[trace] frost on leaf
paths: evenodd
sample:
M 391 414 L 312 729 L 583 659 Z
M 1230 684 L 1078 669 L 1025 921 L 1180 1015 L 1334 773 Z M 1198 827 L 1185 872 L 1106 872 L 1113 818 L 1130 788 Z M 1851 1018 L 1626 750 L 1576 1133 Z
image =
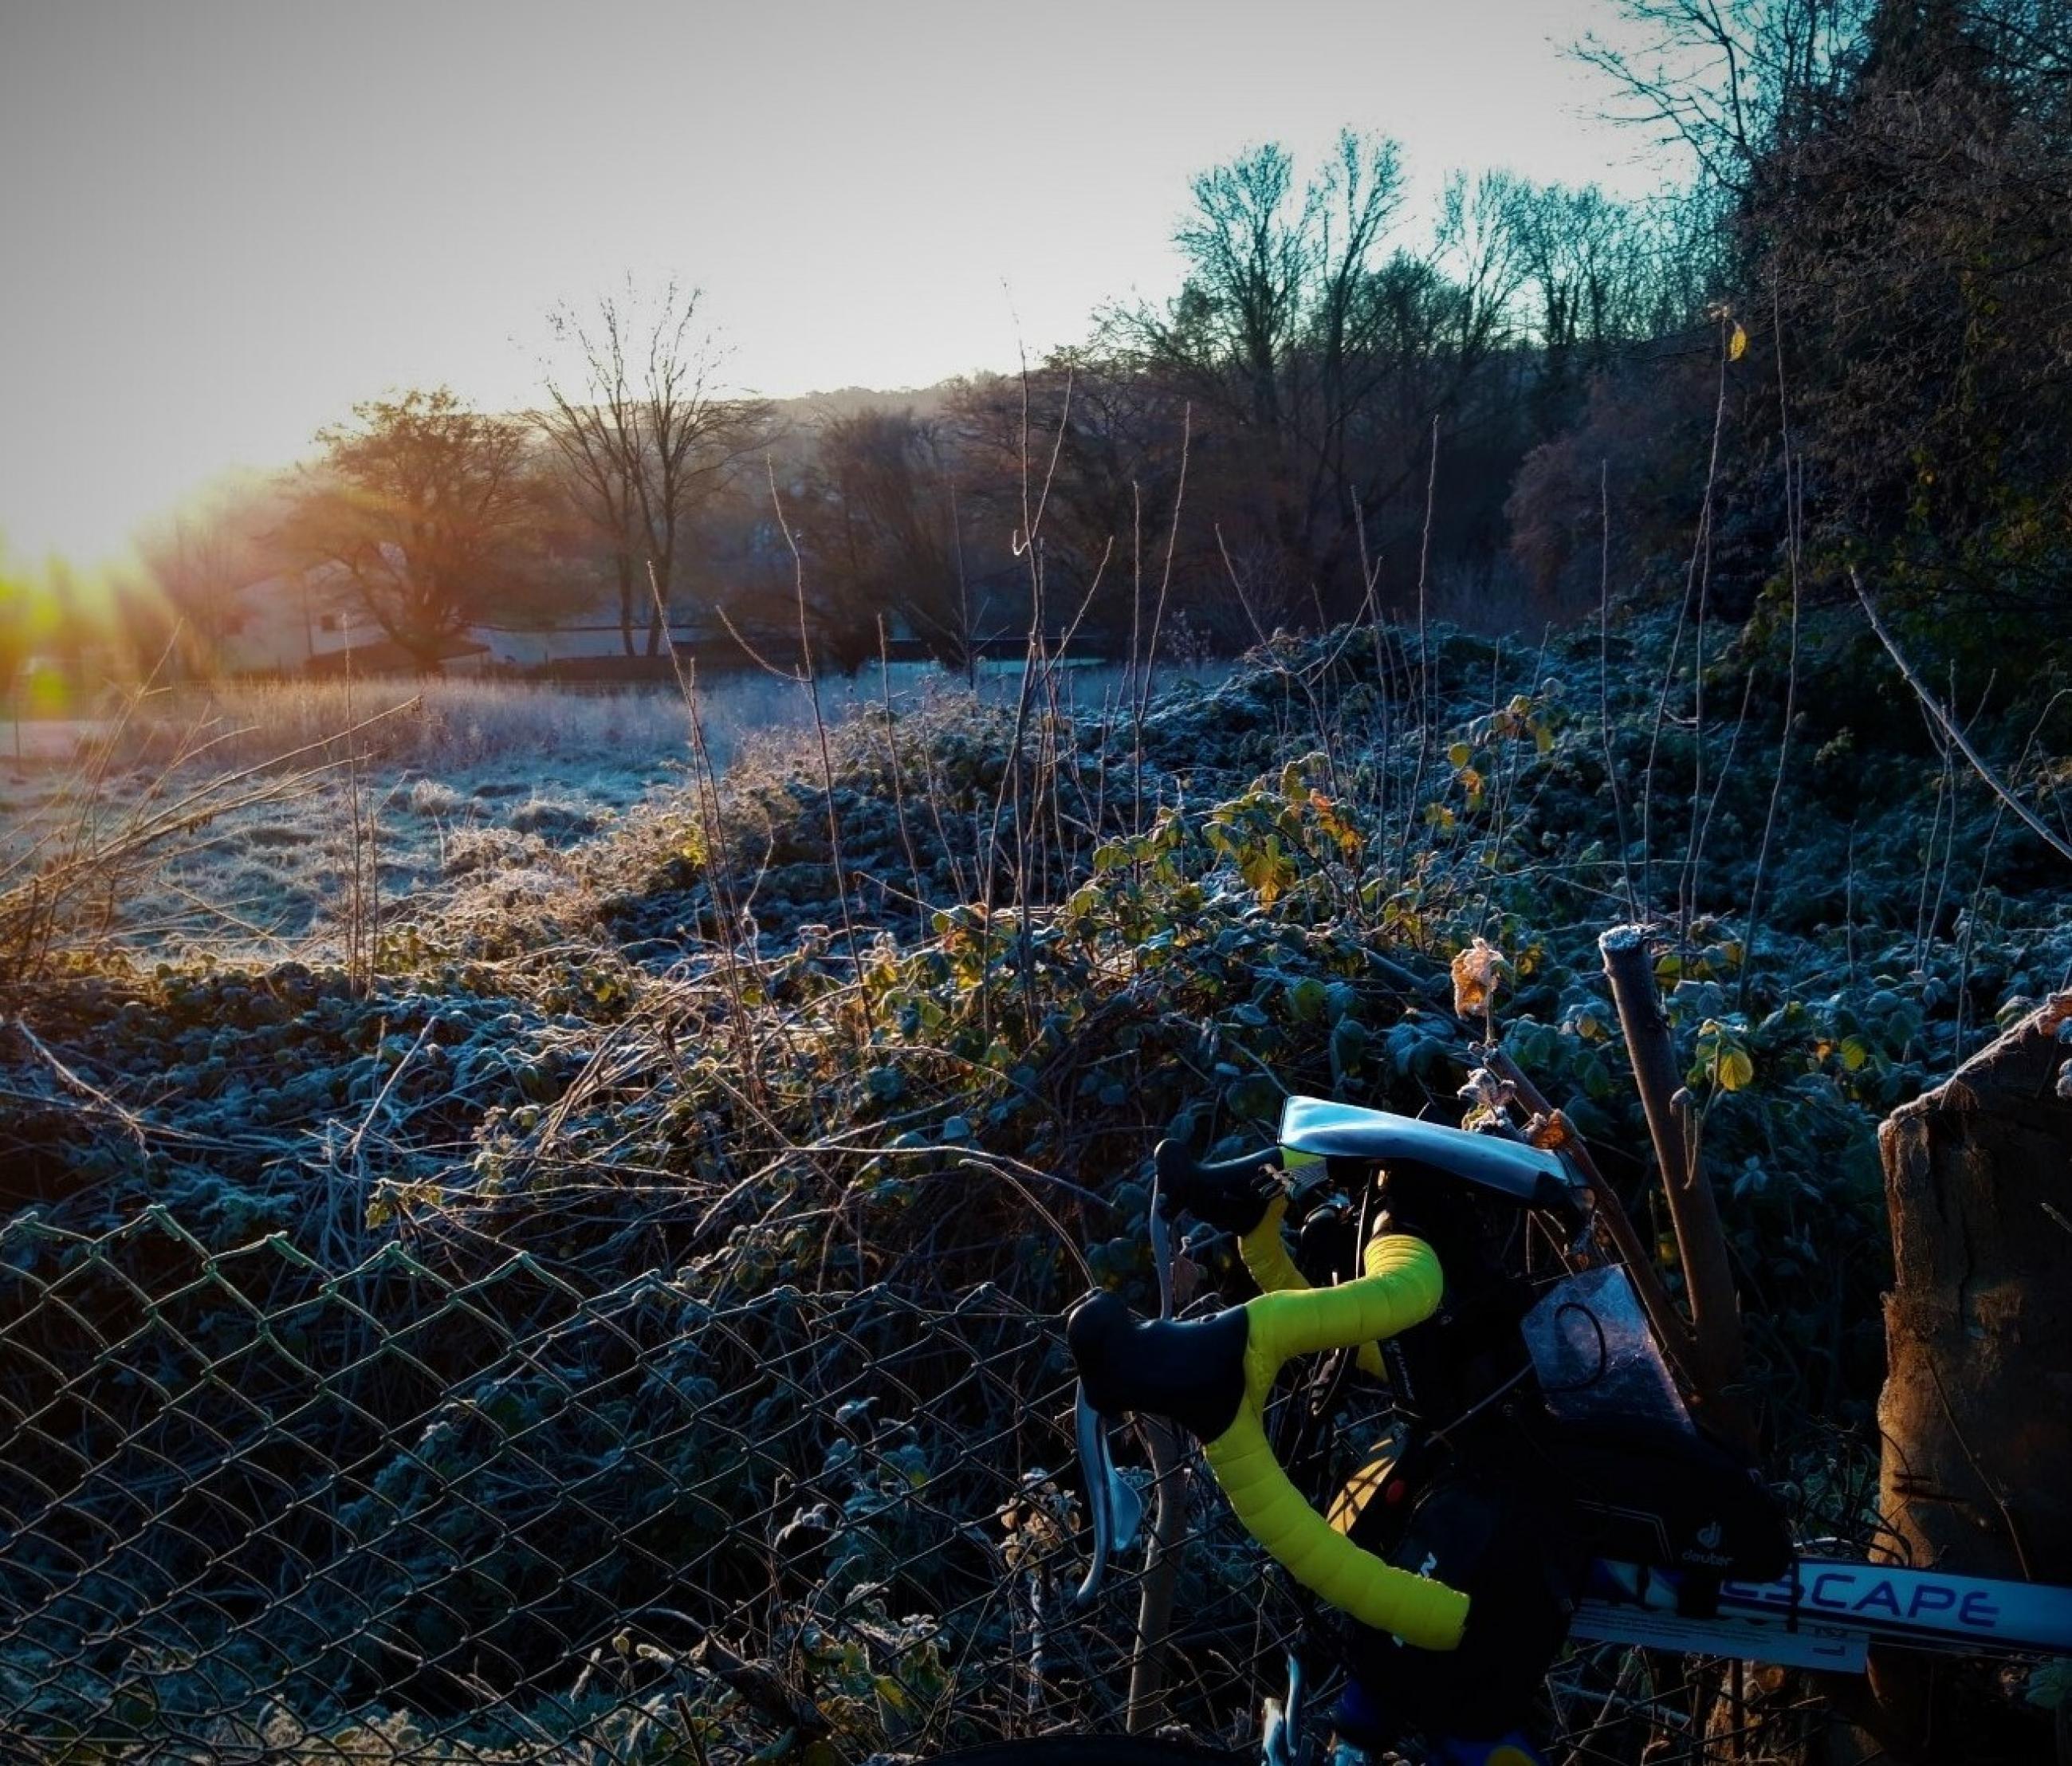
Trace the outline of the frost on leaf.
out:
M 1464 1018 L 1488 1012 L 1499 989 L 1510 979 L 1510 965 L 1499 950 L 1478 935 L 1471 945 L 1453 957 L 1451 969 L 1456 1015 Z

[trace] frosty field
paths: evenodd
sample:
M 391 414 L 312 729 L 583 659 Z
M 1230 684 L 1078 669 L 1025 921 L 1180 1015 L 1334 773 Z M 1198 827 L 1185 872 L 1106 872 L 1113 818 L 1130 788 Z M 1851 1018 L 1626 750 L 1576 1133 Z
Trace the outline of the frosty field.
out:
M 97 898 L 84 916 L 92 934 L 155 956 L 207 952 L 228 959 L 335 957 L 347 915 L 371 912 L 388 928 L 458 888 L 493 875 L 503 890 L 524 893 L 561 875 L 571 849 L 628 816 L 653 794 L 680 794 L 699 760 L 723 775 L 747 749 L 811 727 L 814 702 L 798 682 L 758 673 L 726 677 L 695 690 L 696 731 L 684 696 L 673 690 L 586 691 L 472 678 L 242 683 L 154 694 L 93 717 L 23 723 L 21 749 L 0 745 L 0 895 L 20 888 L 62 854 L 76 890 Z M 819 684 L 820 714 L 832 725 L 889 700 L 902 714 L 959 683 L 931 666 L 902 665 Z M 1116 670 L 1070 670 L 1072 694 L 1085 704 L 1116 690 Z M 982 698 L 1012 695 L 1019 673 L 995 670 L 980 682 Z

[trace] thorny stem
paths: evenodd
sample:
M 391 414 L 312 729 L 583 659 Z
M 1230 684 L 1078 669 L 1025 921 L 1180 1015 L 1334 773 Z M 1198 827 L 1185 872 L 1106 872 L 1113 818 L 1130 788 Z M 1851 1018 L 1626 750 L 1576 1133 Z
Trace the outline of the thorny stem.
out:
M 1435 506 L 1439 418 L 1435 413 L 1431 426 L 1426 500 L 1420 542 L 1417 591 L 1418 644 L 1419 647 L 1417 703 L 1419 725 L 1418 744 L 1412 782 L 1404 803 L 1404 864 L 1407 871 L 1409 852 L 1415 837 L 1414 821 L 1428 763 L 1434 722 L 1429 638 L 1429 557 Z
M 1702 838 L 1700 808 L 1704 792 L 1707 730 L 1705 710 L 1704 636 L 1708 611 L 1710 575 L 1713 552 L 1717 469 L 1726 401 L 1728 364 L 1731 354 L 1729 323 L 1722 320 L 1719 385 L 1706 485 L 1692 561 L 1696 574 L 1697 607 L 1693 630 L 1693 770 L 1684 865 L 1678 883 L 1679 947 L 1688 948 Z
M 1849 570 L 1850 581 L 1873 632 L 1926 710 L 1989 788 L 2034 833 L 2062 858 L 2072 862 L 2072 844 L 2055 832 L 2012 792 L 1975 747 L 1956 722 L 1922 681 L 1885 626 L 1854 567 Z
M 1786 697 L 1776 768 L 1752 883 L 1736 1005 L 1737 1011 L 1746 1011 L 1756 958 L 1756 941 L 1761 923 L 1762 895 L 1786 777 L 1795 718 L 1799 662 L 1801 589 L 1799 570 L 1803 510 L 1803 466 L 1794 464 L 1791 451 L 1787 390 L 1784 372 L 1782 331 L 1775 292 L 1773 289 L 1773 351 L 1777 359 L 1781 439 L 1785 476 L 1787 565 L 1790 593 L 1790 621 Z
M 1608 462 L 1600 460 L 1601 533 L 1600 650 L 1600 733 L 1605 768 L 1614 809 L 1619 846 L 1622 887 L 1629 919 L 1638 919 L 1640 911 L 1634 890 L 1628 826 L 1624 794 L 1613 750 L 1609 681 L 1610 523 L 1608 489 Z
M 1691 619 L 1692 595 L 1701 550 L 1708 542 L 1708 530 L 1716 480 L 1720 440 L 1725 416 L 1726 344 L 1723 339 L 1720 385 L 1715 410 L 1712 445 L 1698 526 L 1668 654 L 1664 663 L 1642 786 L 1642 852 L 1641 898 L 1645 908 L 1654 900 L 1652 824 L 1655 772 L 1685 628 Z
M 801 675 L 812 712 L 821 768 L 832 866 L 853 971 L 861 984 L 865 972 L 853 916 L 841 841 L 831 751 L 812 653 L 802 554 L 784 512 L 775 478 L 774 463 L 766 463 L 773 510 L 794 560 L 795 601 L 801 661 Z M 868 987 L 860 987 L 858 997 L 861 1022 L 858 1039 L 860 1047 L 872 1039 L 875 1028 Z

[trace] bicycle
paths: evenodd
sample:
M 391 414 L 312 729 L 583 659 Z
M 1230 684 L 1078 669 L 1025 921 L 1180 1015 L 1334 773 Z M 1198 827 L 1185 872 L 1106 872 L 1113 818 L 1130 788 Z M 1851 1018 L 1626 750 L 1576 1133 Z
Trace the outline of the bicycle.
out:
M 1067 1335 L 1080 1379 L 1075 1423 L 1094 1545 L 1080 1602 L 1094 1596 L 1137 1501 L 1114 1469 L 1107 1426 L 1130 1413 L 1167 1419 L 1191 1433 L 1240 1524 L 1309 1598 L 1284 1700 L 1268 1702 L 1261 1743 L 1265 1766 L 1302 1766 L 1318 1752 L 1305 1705 L 1309 1683 L 1337 1690 L 1328 1725 L 1333 1766 L 1356 1766 L 1383 1755 L 1442 1766 L 1531 1766 L 1543 1759 L 1530 1735 L 1541 1681 L 1571 1636 L 1802 1666 L 1860 1670 L 1871 1638 L 1986 1653 L 2062 1653 L 2072 1645 L 2072 1591 L 1945 1576 L 1844 1558 L 1801 1558 L 1761 1469 L 1706 1428 L 1672 1376 L 1581 1171 L 1558 1149 L 1306 1097 L 1290 1098 L 1275 1146 L 1212 1164 L 1170 1141 L 1157 1149 L 1152 1224 L 1161 1316 L 1141 1319 L 1113 1292 L 1089 1294 L 1067 1315 Z M 1174 1318 L 1170 1233 L 1182 1214 L 1231 1234 L 1258 1295 L 1199 1317 Z M 1146 1736 L 1069 1735 L 966 1751 L 956 1766 L 1174 1766 L 1226 1759 Z M 1330 1472 L 1346 1399 L 1364 1390 L 1386 1422 L 1349 1479 Z M 1314 1359 L 1301 1392 L 1269 1421 L 1268 1398 L 1283 1365 Z

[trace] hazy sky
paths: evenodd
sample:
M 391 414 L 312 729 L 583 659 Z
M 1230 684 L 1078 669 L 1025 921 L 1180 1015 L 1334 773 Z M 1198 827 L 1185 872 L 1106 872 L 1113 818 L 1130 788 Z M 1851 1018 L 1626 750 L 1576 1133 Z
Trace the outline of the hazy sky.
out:
M 546 308 L 632 274 L 702 285 L 737 385 L 779 397 L 847 385 L 919 385 L 1081 337 L 1094 307 L 1133 290 L 1162 294 L 1177 281 L 1168 240 L 1192 173 L 1268 138 L 1311 155 L 1343 124 L 1396 134 L 1418 177 L 1505 164 L 1540 179 L 1650 187 L 1644 141 L 1595 119 L 1602 93 L 1561 49 L 1606 17 L 1604 0 L 1058 0 L 758 4 L 583 0 L 0 0 L 0 533 L 15 558 L 107 554 L 140 519 L 230 464 L 273 466 L 306 452 L 313 430 L 386 389 L 442 381 L 499 408 L 534 401 Z

